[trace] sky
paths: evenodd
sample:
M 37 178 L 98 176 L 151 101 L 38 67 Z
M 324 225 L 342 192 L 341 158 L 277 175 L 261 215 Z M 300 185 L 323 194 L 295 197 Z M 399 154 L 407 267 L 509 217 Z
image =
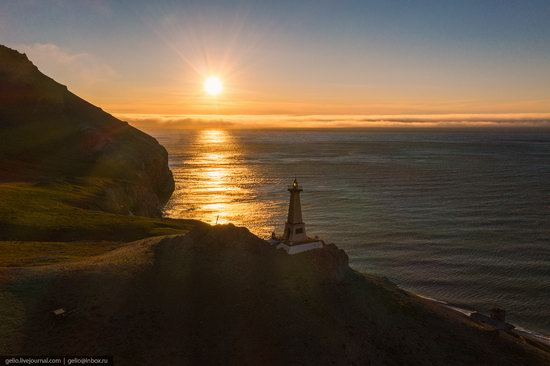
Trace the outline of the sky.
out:
M 287 116 L 294 124 L 297 115 L 379 116 L 375 117 L 338 117 L 347 120 L 391 120 L 404 115 L 409 124 L 413 115 L 436 116 L 452 121 L 473 120 L 502 121 L 527 119 L 539 123 L 550 122 L 550 0 L 463 0 L 261 1 L 23 0 L 0 0 L 0 42 L 27 54 L 40 70 L 69 87 L 71 91 L 114 114 L 143 121 L 159 116 L 158 120 L 187 121 L 198 118 L 218 120 L 227 115 Z M 224 92 L 215 98 L 204 93 L 203 82 L 210 75 L 218 75 L 224 83 Z

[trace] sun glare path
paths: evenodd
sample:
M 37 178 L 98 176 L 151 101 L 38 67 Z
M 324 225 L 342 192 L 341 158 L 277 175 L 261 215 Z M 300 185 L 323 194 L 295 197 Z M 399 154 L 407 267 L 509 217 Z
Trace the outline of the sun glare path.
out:
M 223 130 L 204 130 L 202 133 L 201 137 L 203 142 L 209 144 L 218 144 L 226 142 L 227 138 L 227 133 Z M 221 153 L 217 153 L 216 158 L 218 159 L 222 157 Z M 215 156 L 209 155 L 210 157 L 214 157 Z M 209 154 L 214 154 L 210 152 Z

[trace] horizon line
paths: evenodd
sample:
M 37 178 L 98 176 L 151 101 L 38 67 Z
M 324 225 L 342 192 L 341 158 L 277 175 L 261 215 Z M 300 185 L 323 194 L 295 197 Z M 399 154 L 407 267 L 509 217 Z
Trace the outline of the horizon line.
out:
M 113 113 L 114 116 L 140 129 L 168 129 L 175 130 L 213 128 L 242 129 L 312 129 L 340 129 L 397 128 L 500 128 L 550 128 L 550 113 L 492 113 L 482 114 L 478 113 L 444 114 L 293 114 L 155 114 L 133 113 Z

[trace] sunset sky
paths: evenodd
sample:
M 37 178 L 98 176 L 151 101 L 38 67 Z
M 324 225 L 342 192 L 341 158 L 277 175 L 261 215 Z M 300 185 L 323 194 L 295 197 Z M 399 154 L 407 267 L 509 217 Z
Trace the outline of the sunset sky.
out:
M 298 1 L 188 1 L 25 0 L 12 1 L 0 2 L 0 42 L 27 54 L 40 69 L 84 98 L 119 116 L 127 115 L 147 119 L 153 114 L 169 120 L 170 116 L 223 115 L 416 115 L 444 114 L 450 116 L 476 114 L 472 120 L 485 119 L 478 115 L 489 114 L 495 119 L 527 116 L 534 120 L 549 118 L 550 104 L 550 1 L 465 0 L 455 1 L 428 0 Z M 203 81 L 210 75 L 218 75 L 224 83 L 223 93 L 215 97 L 204 94 Z M 470 117 L 447 117 L 462 120 Z

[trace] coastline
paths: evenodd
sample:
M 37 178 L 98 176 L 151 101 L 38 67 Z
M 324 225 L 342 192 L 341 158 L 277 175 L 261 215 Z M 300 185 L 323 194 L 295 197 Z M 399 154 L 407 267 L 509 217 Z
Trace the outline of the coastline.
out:
M 219 213 L 219 223 L 231 222 L 249 228 L 262 237 L 268 238 L 273 230 L 282 233 L 287 207 L 285 186 L 294 178 L 293 170 L 298 171 L 304 185 L 304 214 L 310 232 L 349 251 L 353 268 L 388 277 L 406 287 L 468 308 L 488 310 L 495 304 L 507 310 L 511 319 L 527 328 L 546 334 L 550 333 L 549 287 L 543 285 L 550 279 L 545 267 L 550 258 L 545 242 L 548 217 L 542 199 L 547 190 L 542 179 L 529 173 L 540 167 L 543 178 L 548 172 L 544 164 L 550 154 L 548 135 L 533 134 L 483 133 L 473 134 L 412 132 L 404 134 L 334 131 L 312 132 L 247 132 L 218 130 L 161 135 L 158 140 L 168 149 L 177 188 L 165 211 L 169 216 L 194 218 L 213 223 Z M 476 163 L 468 165 L 463 156 L 473 157 Z M 293 139 L 304 142 L 291 149 Z M 327 147 L 327 151 L 319 151 L 320 146 Z M 212 199 L 221 204 L 212 206 Z
M 397 285 L 397 287 L 411 294 L 412 295 L 433 303 L 460 314 L 467 319 L 477 324 L 480 324 L 471 318 L 471 315 L 477 312 L 476 310 L 472 310 L 460 307 L 452 304 L 445 301 L 433 298 L 414 292 L 405 289 Z M 546 335 L 517 325 L 513 323 L 509 323 L 515 327 L 511 330 L 506 332 L 519 336 L 526 337 L 532 340 L 532 341 L 541 343 L 546 350 L 550 350 L 550 335 Z

